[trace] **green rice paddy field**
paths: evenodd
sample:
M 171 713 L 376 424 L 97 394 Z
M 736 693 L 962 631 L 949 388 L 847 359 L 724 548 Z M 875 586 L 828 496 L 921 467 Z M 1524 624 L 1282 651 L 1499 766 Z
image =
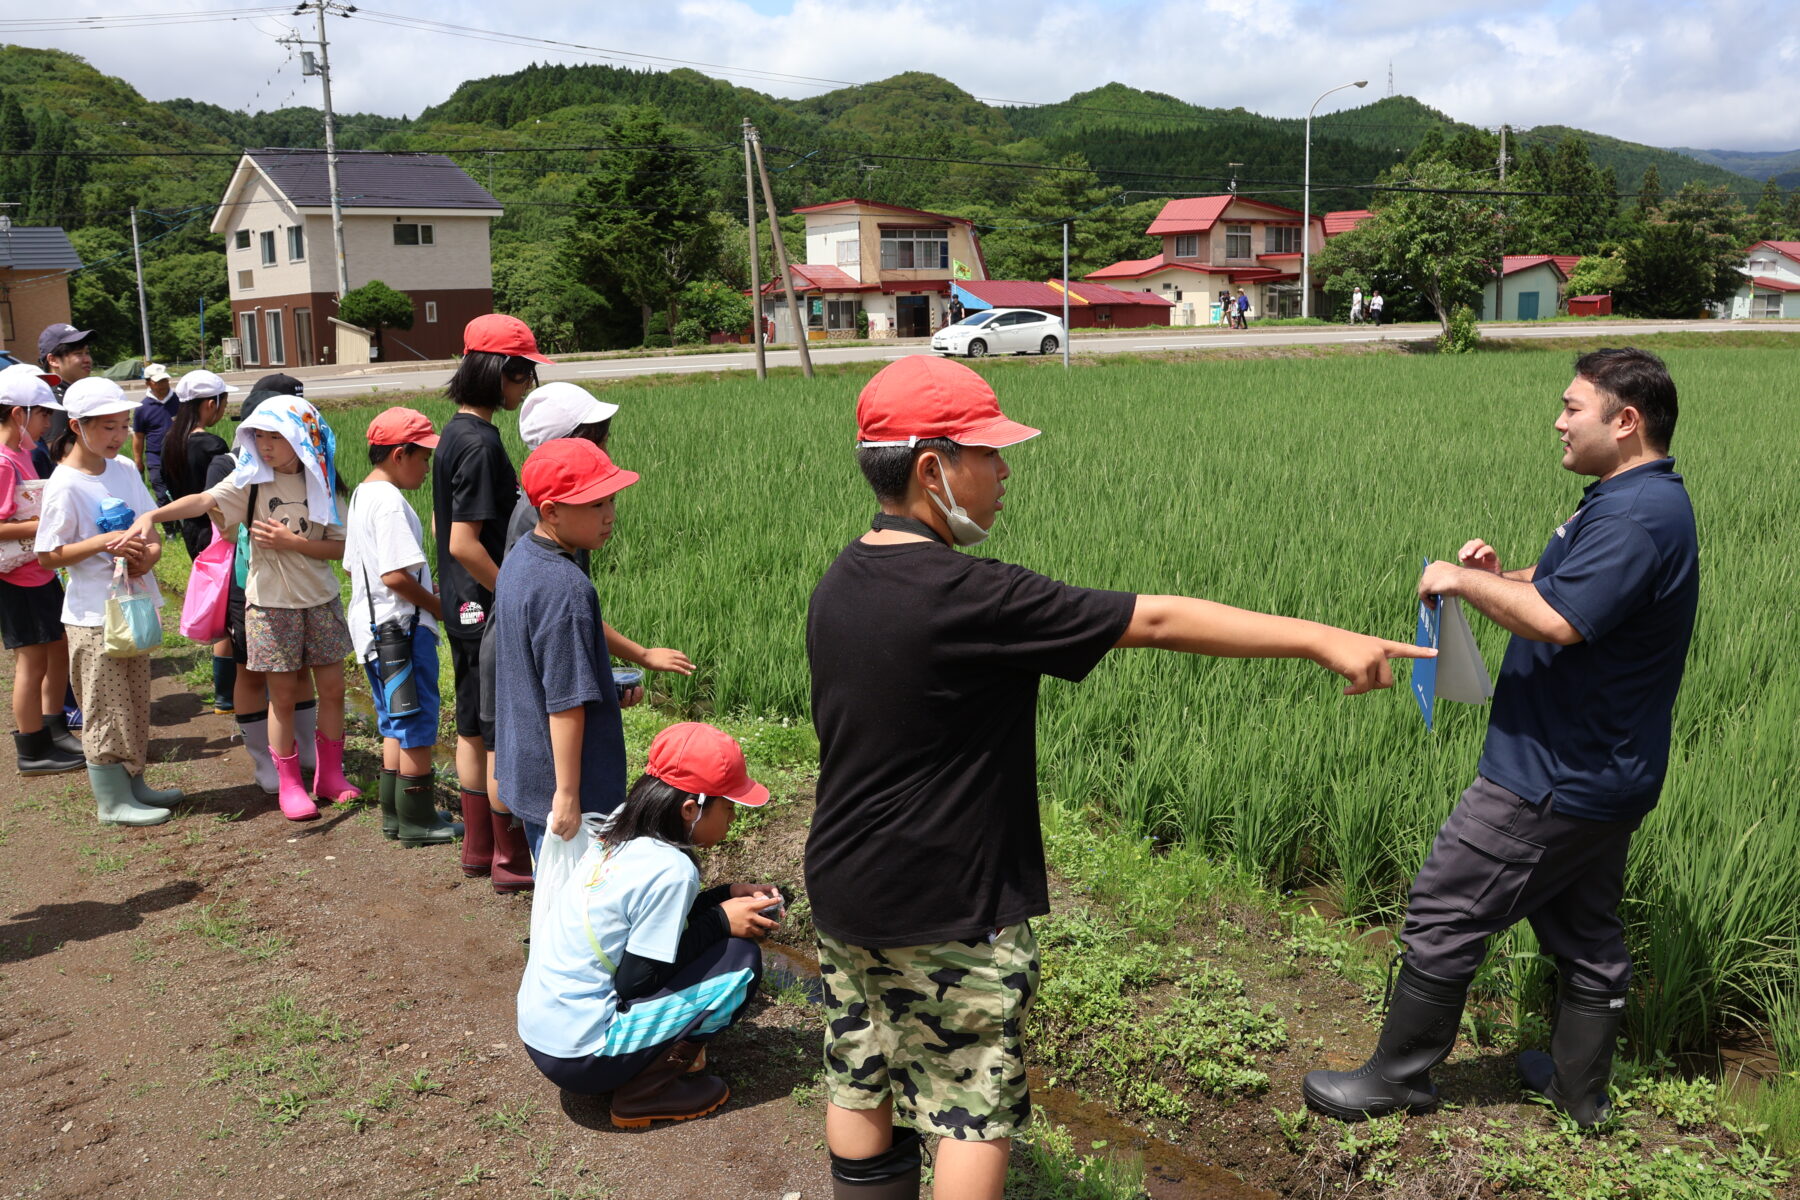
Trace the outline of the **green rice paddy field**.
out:
M 1410 640 L 1420 557 L 1449 557 L 1472 535 L 1499 546 L 1507 567 L 1527 565 L 1578 501 L 1583 481 L 1562 471 L 1553 421 L 1572 360 L 1566 352 L 1528 351 L 1447 358 L 1400 356 L 1104 364 L 1066 372 L 1021 363 L 983 365 L 1009 413 L 1046 431 L 1008 456 L 1014 475 L 989 552 L 1081 585 L 1195 595 Z M 1650 1051 L 1697 1047 L 1740 1021 L 1768 1029 L 1784 1047 L 1785 1070 L 1800 1070 L 1795 936 L 1800 924 L 1800 660 L 1796 647 L 1800 562 L 1790 536 L 1800 503 L 1793 434 L 1800 412 L 1791 350 L 1678 348 L 1667 355 L 1684 403 L 1674 450 L 1695 502 L 1703 544 L 1704 602 L 1676 722 L 1668 789 L 1634 844 L 1627 905 L 1639 975 L 1631 1032 Z M 1278 889 L 1320 885 L 1348 916 L 1391 921 L 1432 834 L 1474 772 L 1487 714 L 1479 707 L 1441 705 L 1438 731 L 1427 733 L 1404 683 L 1390 692 L 1345 699 L 1335 678 L 1306 663 L 1223 661 L 1138 651 L 1116 653 L 1081 686 L 1046 681 L 1039 737 L 1045 801 L 1096 813 L 1149 837 L 1186 842 L 1255 867 Z M 607 391 L 620 404 L 611 450 L 644 480 L 621 496 L 617 534 L 594 568 L 608 620 L 643 643 L 684 648 L 702 668 L 692 680 L 659 680 L 677 707 L 800 717 L 808 711 L 803 619 L 812 584 L 875 508 L 852 463 L 853 405 L 865 372 L 802 379 L 729 376 Z M 1545 984 L 1526 930 L 1495 955 L 1488 987 L 1526 1000 Z M 359 449 L 372 406 L 331 412 L 350 483 L 367 471 Z M 1476 617 L 1476 633 L 1491 669 L 1497 669 L 1505 634 Z M 500 419 L 515 458 L 522 457 L 513 417 Z M 450 406 L 429 398 L 420 407 L 441 423 Z

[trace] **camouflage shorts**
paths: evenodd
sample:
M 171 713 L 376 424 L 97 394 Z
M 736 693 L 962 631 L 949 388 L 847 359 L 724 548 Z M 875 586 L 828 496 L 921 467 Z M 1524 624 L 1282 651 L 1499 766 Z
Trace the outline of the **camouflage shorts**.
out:
M 867 1110 L 893 1097 L 896 1120 L 925 1133 L 982 1142 L 1009 1137 L 1028 1123 L 1031 1109 L 1022 1046 L 1022 1025 L 1039 985 L 1038 945 L 1025 922 L 1004 929 L 991 943 L 983 939 L 877 950 L 847 945 L 819 934 L 819 963 L 826 996 L 825 1060 L 829 1101 L 843 1108 Z

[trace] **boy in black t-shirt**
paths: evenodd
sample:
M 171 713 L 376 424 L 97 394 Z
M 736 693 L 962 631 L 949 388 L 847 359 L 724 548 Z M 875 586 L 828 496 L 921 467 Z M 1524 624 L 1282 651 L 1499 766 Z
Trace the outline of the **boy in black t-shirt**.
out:
M 919 355 L 882 369 L 858 400 L 858 461 L 881 506 L 872 531 L 845 548 L 813 592 L 807 627 L 813 714 L 822 752 L 817 806 L 806 850 L 806 874 L 827 994 L 828 1141 L 836 1196 L 893 1198 L 917 1193 L 920 1131 L 941 1135 L 935 1170 L 941 1194 L 1000 1197 L 1013 1135 L 1031 1114 L 1020 1031 L 1037 986 L 1038 956 L 1027 920 L 1049 910 L 1036 795 L 1035 704 L 1041 675 L 1079 681 L 1114 647 L 1155 647 L 1226 657 L 1305 657 L 1347 678 L 1349 695 L 1392 685 L 1387 658 L 1434 653 L 1305 621 L 1253 613 L 1202 600 L 1075 588 L 1010 564 L 955 553 L 986 538 L 1010 472 L 999 451 L 1039 433 L 1004 417 L 987 382 L 961 364 Z M 909 1129 L 894 1133 L 895 1109 Z
M 479 648 L 493 604 L 493 589 L 505 551 L 505 530 L 518 495 L 518 478 L 493 421 L 497 410 L 515 411 L 536 382 L 535 364 L 553 361 L 540 354 L 530 329 L 516 318 L 495 314 L 476 318 L 466 326 L 464 357 L 446 390 L 459 409 L 443 428 L 432 464 L 434 534 L 437 542 L 440 598 L 455 682 L 456 758 L 464 820 L 462 870 L 469 877 L 491 875 L 497 891 L 512 892 L 532 886 L 530 859 L 523 834 L 501 802 L 489 796 L 488 753 L 480 720 Z

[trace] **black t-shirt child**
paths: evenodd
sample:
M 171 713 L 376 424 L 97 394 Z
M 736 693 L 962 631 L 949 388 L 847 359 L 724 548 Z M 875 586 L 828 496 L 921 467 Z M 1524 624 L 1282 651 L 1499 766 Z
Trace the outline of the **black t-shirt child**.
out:
M 1124 633 L 1134 608 L 1134 594 L 1076 588 L 1004 562 L 962 554 L 937 541 L 872 546 L 856 541 L 840 554 L 812 594 L 807 627 L 813 715 L 822 750 L 816 809 L 806 849 L 806 881 L 816 927 L 837 939 L 864 947 L 898 947 L 977 938 L 1049 910 L 1036 781 L 1035 720 L 1039 676 L 1082 680 Z
M 185 459 L 185 473 L 178 484 L 165 465 L 163 481 L 172 498 L 178 499 L 206 489 L 219 480 L 209 478 L 216 461 L 223 457 L 225 466 L 217 473 L 220 480 L 235 467 L 235 457 L 223 438 L 203 429 L 190 432 L 183 448 Z M 181 525 L 184 542 L 191 556 L 195 556 L 212 542 L 212 524 L 208 516 L 183 519 Z
M 451 527 L 454 522 L 482 522 L 479 541 L 497 566 L 503 562 L 506 546 L 506 526 L 518 494 L 518 479 L 495 425 L 470 413 L 457 413 L 446 423 L 432 461 L 433 504 L 436 530 L 438 580 L 444 617 L 442 627 L 451 638 L 480 639 L 493 602 L 492 592 L 480 585 L 449 552 Z

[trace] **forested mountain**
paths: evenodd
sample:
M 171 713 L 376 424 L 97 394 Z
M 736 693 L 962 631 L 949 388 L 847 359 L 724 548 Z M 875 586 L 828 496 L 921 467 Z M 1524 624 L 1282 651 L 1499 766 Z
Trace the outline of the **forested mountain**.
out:
M 545 65 L 467 81 L 417 117 L 338 114 L 339 144 L 345 148 L 430 149 L 449 153 L 502 201 L 507 213 L 493 228 L 499 303 L 543 323 L 545 340 L 565 348 L 637 337 L 652 310 L 678 315 L 679 299 L 616 296 L 569 264 L 603 262 L 596 226 L 622 223 L 662 202 L 648 195 L 619 211 L 620 180 L 678 185 L 684 221 L 719 258 L 693 278 L 744 286 L 742 120 L 758 126 L 782 210 L 853 196 L 967 216 L 987 231 L 990 269 L 1039 273 L 1059 217 L 1079 216 L 1073 271 L 1155 251 L 1141 231 L 1166 197 L 1228 189 L 1299 209 L 1305 122 L 1195 104 L 1115 82 L 1049 105 L 989 104 L 942 77 L 916 71 L 791 101 L 684 69 L 664 72 L 599 65 Z M 156 104 L 68 52 L 0 46 L 0 196 L 17 222 L 68 227 L 89 268 L 74 280 L 77 316 L 123 346 L 133 341 L 128 210 L 138 207 L 156 343 L 190 339 L 200 297 L 209 300 L 208 328 L 216 328 L 224 295 L 224 256 L 206 225 L 243 146 L 321 146 L 322 113 L 304 106 L 250 114 L 187 98 Z M 1539 203 L 1538 239 L 1577 250 L 1605 238 L 1621 210 L 1609 193 L 1634 193 L 1649 166 L 1667 195 L 1689 182 L 1733 188 L 1748 207 L 1760 201 L 1746 178 L 1692 157 L 1555 127 L 1509 132 L 1508 150 L 1521 179 L 1578 193 L 1568 204 Z M 1407 97 L 1387 97 L 1315 118 L 1312 133 L 1313 209 L 1366 207 L 1384 173 L 1418 154 L 1450 153 L 1479 174 L 1497 157 L 1495 138 Z M 1781 195 L 1760 203 L 1780 212 Z
M 1793 181 L 1800 180 L 1800 149 L 1786 151 L 1760 152 L 1672 147 L 1669 152 L 1687 156 L 1760 181 L 1786 177 L 1790 182 L 1784 186 L 1795 186 Z

